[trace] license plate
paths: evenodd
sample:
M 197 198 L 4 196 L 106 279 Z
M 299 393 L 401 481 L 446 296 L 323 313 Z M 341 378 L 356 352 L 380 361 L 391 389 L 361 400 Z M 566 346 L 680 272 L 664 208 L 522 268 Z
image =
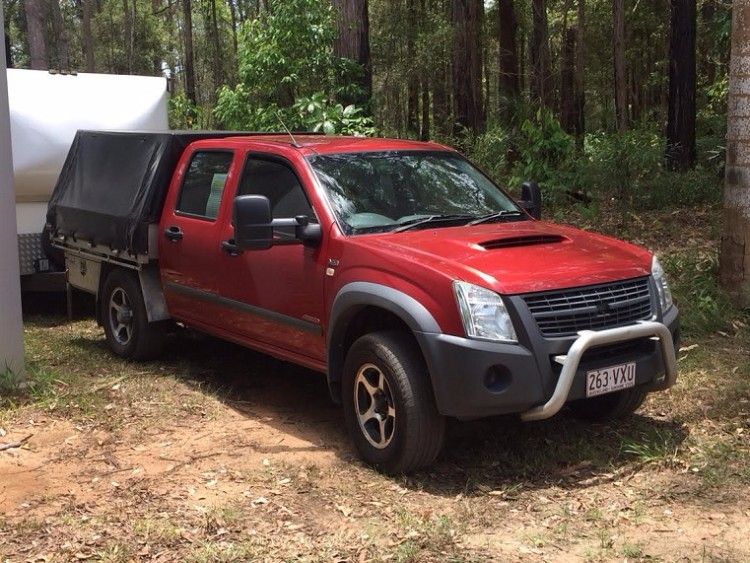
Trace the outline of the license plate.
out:
M 586 397 L 592 397 L 613 392 L 628 388 L 634 387 L 636 379 L 636 362 L 629 363 L 608 367 L 587 372 L 586 389 Z

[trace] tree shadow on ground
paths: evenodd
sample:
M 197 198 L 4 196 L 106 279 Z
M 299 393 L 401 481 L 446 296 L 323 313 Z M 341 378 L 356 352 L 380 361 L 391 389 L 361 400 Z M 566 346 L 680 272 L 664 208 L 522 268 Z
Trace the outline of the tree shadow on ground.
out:
M 636 469 L 641 462 L 664 460 L 672 456 L 687 435 L 686 427 L 680 422 L 639 415 L 609 424 L 595 424 L 578 421 L 564 412 L 551 420 L 524 424 L 516 417 L 496 417 L 472 421 L 449 420 L 444 451 L 433 466 L 398 481 L 407 487 L 444 496 L 486 494 L 491 491 L 503 496 L 512 496 L 515 490 L 556 486 L 568 488 L 586 487 L 592 482 L 615 478 L 623 470 Z M 331 402 L 323 375 L 223 341 L 186 331 L 180 331 L 170 341 L 160 361 L 139 365 L 139 372 L 146 376 L 173 376 L 205 394 L 212 396 L 245 417 L 257 420 L 311 444 L 301 449 L 331 450 L 345 462 L 359 463 L 345 429 L 341 409 Z M 95 354 L 108 354 L 104 340 L 81 336 L 73 340 L 75 345 Z

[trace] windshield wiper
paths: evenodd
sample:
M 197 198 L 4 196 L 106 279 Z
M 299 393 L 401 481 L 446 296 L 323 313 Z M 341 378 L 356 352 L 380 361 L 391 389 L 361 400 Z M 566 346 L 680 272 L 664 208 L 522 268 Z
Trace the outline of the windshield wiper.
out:
M 472 215 L 462 214 L 435 214 L 424 217 L 416 218 L 405 222 L 390 232 L 396 233 L 401 232 L 416 228 L 427 224 L 458 221 L 465 221 L 471 219 Z
M 515 210 L 503 210 L 501 211 L 495 212 L 479 217 L 468 223 L 471 226 L 480 224 L 507 217 L 519 217 L 524 215 L 523 211 Z

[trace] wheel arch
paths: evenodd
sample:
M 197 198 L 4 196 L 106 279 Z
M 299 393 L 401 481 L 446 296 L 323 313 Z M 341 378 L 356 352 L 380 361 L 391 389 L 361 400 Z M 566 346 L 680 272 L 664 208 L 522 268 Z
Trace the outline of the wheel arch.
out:
M 351 344 L 359 337 L 367 333 L 379 330 L 398 329 L 404 330 L 413 337 L 423 356 L 424 350 L 419 343 L 416 333 L 427 332 L 434 333 L 441 332 L 439 325 L 423 304 L 405 293 L 387 286 L 368 282 L 354 282 L 344 286 L 335 297 L 331 311 L 326 347 L 327 351 L 327 376 L 330 394 L 334 402 L 340 403 L 341 399 L 340 385 L 345 358 Z

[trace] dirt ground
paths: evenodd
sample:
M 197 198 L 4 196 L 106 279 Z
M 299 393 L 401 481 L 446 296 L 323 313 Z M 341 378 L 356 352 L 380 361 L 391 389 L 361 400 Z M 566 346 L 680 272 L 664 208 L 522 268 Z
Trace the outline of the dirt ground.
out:
M 355 561 L 750 561 L 750 335 L 742 322 L 733 329 L 683 341 L 679 386 L 651 398 L 633 419 L 608 426 L 581 423 L 564 414 L 550 421 L 522 424 L 512 417 L 450 423 L 445 451 L 432 469 L 409 477 L 389 478 L 359 463 L 345 433 L 341 411 L 329 401 L 323 376 L 188 331 L 174 336 L 162 362 L 129 365 L 108 355 L 101 330 L 87 317 L 68 323 L 61 315 L 26 315 L 27 355 L 36 387 L 0 409 L 0 446 L 23 440 L 23 445 L 0 451 L 0 561 Z

